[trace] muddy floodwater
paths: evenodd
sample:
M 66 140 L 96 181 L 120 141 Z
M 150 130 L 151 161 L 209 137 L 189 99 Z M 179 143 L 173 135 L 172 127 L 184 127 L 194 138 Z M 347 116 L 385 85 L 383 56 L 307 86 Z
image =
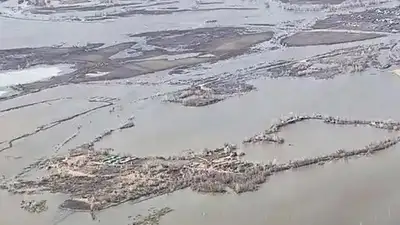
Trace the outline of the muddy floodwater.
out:
M 396 225 L 400 223 L 400 163 L 400 107 L 397 101 L 400 97 L 400 2 L 395 0 L 174 0 L 0 0 L 0 225 L 69 225 L 73 224 L 130 225 L 192 225 L 215 224 L 222 225 L 265 224 L 288 225 Z

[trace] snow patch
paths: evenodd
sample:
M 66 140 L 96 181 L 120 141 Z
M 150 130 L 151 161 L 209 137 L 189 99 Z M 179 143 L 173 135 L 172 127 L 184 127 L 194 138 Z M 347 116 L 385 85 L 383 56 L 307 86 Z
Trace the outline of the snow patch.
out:
M 12 86 L 14 85 L 31 83 L 37 81 L 42 80 L 53 77 L 54 76 L 60 75 L 60 73 L 64 70 L 59 66 L 52 66 L 48 67 L 37 67 L 20 70 L 14 71 L 4 71 L 0 72 L 0 87 Z
M 201 54 L 199 53 L 185 53 L 185 54 L 167 55 L 162 55 L 148 58 L 137 60 L 134 61 L 140 61 L 157 60 L 166 60 L 170 61 L 182 59 L 188 58 L 197 57 Z
M 400 76 L 400 69 L 395 69 L 397 70 L 393 70 L 392 72 L 397 75 Z
M 109 72 L 98 72 L 94 73 L 90 73 L 86 74 L 86 76 L 93 77 L 99 77 L 109 74 Z
M 199 55 L 198 58 L 212 58 L 216 56 L 212 54 L 202 54 L 204 55 Z

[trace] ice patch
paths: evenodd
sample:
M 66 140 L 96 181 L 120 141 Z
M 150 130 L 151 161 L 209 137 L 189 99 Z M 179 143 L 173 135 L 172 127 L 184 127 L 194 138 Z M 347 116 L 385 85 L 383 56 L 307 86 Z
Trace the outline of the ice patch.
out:
M 146 60 L 166 60 L 170 61 L 182 59 L 196 57 L 200 55 L 200 53 L 185 53 L 185 54 L 167 55 L 162 55 L 149 58 L 144 59 Z M 136 60 L 139 61 L 144 61 L 142 60 Z
M 392 72 L 397 75 L 400 76 L 400 69 L 395 69 L 397 70 L 393 70 Z
M 6 91 L 1 91 L 0 89 L 0 97 L 6 94 L 8 92 Z
M 63 70 L 58 66 L 53 66 L 49 67 L 38 67 L 15 71 L 6 71 L 0 72 L 0 87 L 11 86 L 19 84 L 25 84 L 49 78 L 55 76 L 59 75 Z
M 212 54 L 202 54 L 204 55 L 200 55 L 197 57 L 202 58 L 212 58 L 216 56 Z
M 93 77 L 98 77 L 103 76 L 109 74 L 109 72 L 97 72 L 95 73 L 90 73 L 86 74 L 86 76 Z

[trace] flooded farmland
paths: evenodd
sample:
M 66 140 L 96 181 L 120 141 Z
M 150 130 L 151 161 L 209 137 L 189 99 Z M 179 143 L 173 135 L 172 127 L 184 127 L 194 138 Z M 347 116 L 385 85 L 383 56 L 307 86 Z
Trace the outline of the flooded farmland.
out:
M 396 158 L 400 155 L 400 108 L 396 102 L 400 97 L 400 2 L 395 0 L 311 0 L 228 0 L 220 1 L 198 0 L 106 0 L 2 0 L 0 4 L 0 167 L 0 224 L 11 225 L 127 224 L 131 225 L 220 224 L 334 225 L 338 224 L 391 225 L 400 223 L 399 165 Z

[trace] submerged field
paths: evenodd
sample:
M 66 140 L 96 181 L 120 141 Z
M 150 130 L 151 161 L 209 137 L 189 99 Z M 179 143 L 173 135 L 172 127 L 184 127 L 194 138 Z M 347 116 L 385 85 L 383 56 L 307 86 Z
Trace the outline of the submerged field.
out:
M 400 205 L 399 181 L 397 157 L 399 153 L 400 108 L 395 102 L 400 96 L 400 64 L 399 7 L 397 1 L 205 1 L 138 1 L 130 0 L 108 1 L 23 1 L 7 0 L 0 2 L 0 125 L 0 224 L 136 224 L 266 224 L 304 225 L 315 224 L 398 224 Z

